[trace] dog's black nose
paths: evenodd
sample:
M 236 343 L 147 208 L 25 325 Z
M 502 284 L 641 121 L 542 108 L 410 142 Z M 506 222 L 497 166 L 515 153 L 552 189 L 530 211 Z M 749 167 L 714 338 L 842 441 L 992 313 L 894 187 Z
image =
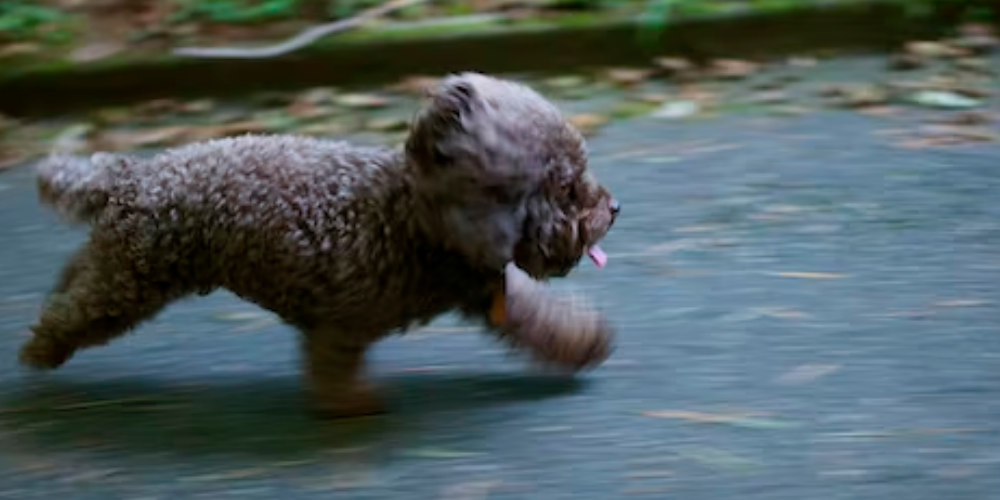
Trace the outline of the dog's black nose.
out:
M 609 205 L 609 209 L 611 212 L 613 216 L 617 216 L 621 210 L 621 206 L 619 202 L 618 201 L 614 199 L 610 201 Z

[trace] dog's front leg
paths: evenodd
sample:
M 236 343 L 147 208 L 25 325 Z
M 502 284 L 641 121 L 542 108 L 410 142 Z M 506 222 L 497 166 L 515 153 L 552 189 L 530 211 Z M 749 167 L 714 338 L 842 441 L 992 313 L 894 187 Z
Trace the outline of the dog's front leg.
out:
M 597 366 L 609 357 L 613 349 L 614 337 L 611 327 L 600 313 L 579 303 L 556 296 L 541 283 L 536 281 L 514 265 L 508 265 L 505 275 L 505 286 L 496 293 L 488 317 L 488 323 L 515 348 L 529 351 L 535 359 L 545 364 L 574 371 Z
M 369 344 L 346 339 L 342 332 L 317 329 L 303 334 L 304 375 L 311 394 L 313 407 L 317 413 L 330 418 L 343 418 L 373 415 L 383 413 L 385 408 L 365 379 L 365 356 Z

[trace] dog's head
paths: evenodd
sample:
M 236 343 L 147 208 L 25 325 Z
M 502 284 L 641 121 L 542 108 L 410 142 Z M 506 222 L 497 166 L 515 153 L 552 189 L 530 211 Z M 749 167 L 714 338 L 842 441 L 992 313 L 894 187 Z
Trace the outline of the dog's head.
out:
M 618 204 L 588 170 L 586 146 L 583 137 L 548 100 L 524 85 L 479 74 L 465 73 L 448 77 L 429 93 L 429 103 L 416 115 L 406 147 L 407 162 L 414 173 L 420 211 L 414 214 L 431 236 L 462 255 L 473 267 L 500 270 L 511 261 L 537 279 L 566 275 L 586 253 L 601 267 L 607 259 L 597 244 L 609 230 L 619 210 Z

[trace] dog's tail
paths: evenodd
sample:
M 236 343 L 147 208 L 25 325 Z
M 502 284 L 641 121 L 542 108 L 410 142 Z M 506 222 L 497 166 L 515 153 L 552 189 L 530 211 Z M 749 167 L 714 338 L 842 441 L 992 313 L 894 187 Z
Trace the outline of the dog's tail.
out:
M 108 204 L 113 181 L 112 166 L 118 162 L 118 156 L 101 152 L 88 157 L 57 153 L 39 161 L 36 167 L 38 192 L 41 202 L 49 206 L 64 219 L 73 224 L 87 224 L 102 213 Z

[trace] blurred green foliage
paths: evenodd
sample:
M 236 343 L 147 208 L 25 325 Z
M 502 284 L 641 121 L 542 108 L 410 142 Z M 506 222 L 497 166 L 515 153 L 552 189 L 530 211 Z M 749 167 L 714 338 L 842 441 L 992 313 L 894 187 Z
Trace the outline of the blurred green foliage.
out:
M 548 0 L 543 4 L 551 7 L 589 11 L 615 11 L 619 14 L 636 15 L 640 28 L 640 39 L 652 43 L 671 22 L 680 19 L 729 12 L 762 12 L 788 9 L 804 5 L 858 3 L 866 0 Z M 229 24 L 258 24 L 300 18 L 306 11 L 313 15 L 345 18 L 387 0 L 161 0 L 175 5 L 174 13 L 167 21 L 174 23 L 201 22 Z M 79 14 L 64 12 L 56 8 L 46 6 L 37 0 L 0 0 L 0 42 L 33 41 L 51 43 L 72 41 L 75 27 L 84 21 Z M 411 6 L 400 11 L 399 15 L 406 19 L 419 19 L 430 16 L 475 14 L 475 3 L 461 0 L 430 0 L 423 4 Z M 958 7 L 966 20 L 989 20 L 993 14 L 989 10 L 974 6 L 967 0 L 900 0 L 900 4 L 913 16 L 927 15 L 935 6 L 946 5 Z
M 40 40 L 51 42 L 59 42 L 66 41 L 72 37 L 71 32 L 67 29 L 72 17 L 59 10 L 39 5 L 34 1 L 14 0 L 2 0 L 0 4 L 0 41 Z
M 257 23 L 292 18 L 296 16 L 302 4 L 302 0 L 176 0 L 180 9 L 172 16 L 172 21 L 180 22 L 198 19 L 222 23 Z

